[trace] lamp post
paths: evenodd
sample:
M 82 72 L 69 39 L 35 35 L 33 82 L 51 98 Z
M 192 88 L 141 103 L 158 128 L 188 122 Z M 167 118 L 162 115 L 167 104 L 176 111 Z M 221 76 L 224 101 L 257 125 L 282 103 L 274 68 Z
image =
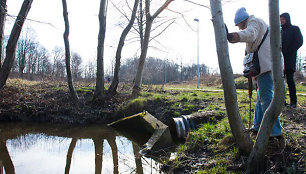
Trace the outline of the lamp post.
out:
M 193 20 L 197 22 L 197 88 L 199 88 L 199 20 L 200 19 L 196 18 Z

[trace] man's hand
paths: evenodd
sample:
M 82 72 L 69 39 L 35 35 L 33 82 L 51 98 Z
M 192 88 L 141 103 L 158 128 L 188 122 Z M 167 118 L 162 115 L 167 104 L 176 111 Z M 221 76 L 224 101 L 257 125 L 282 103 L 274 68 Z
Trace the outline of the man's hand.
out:
M 227 36 L 228 41 L 231 43 L 236 43 L 240 41 L 240 38 L 237 32 L 232 32 L 234 33 L 229 33 Z
M 226 31 L 227 39 L 230 43 L 234 43 L 239 42 L 240 38 L 238 34 L 236 33 L 229 33 L 226 23 L 225 25 L 224 23 Z

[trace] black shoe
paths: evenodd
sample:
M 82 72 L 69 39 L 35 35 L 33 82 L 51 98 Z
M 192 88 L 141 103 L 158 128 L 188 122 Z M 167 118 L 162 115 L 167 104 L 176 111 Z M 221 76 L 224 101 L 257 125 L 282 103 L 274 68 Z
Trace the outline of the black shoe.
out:
M 296 104 L 290 104 L 290 107 L 295 108 L 296 108 Z
M 277 139 L 279 141 L 283 139 L 283 135 L 280 135 L 276 136 L 270 136 L 269 138 L 270 140 Z
M 247 132 L 251 132 L 255 135 L 257 135 L 258 131 L 259 130 L 255 130 L 253 127 L 249 129 L 246 129 Z

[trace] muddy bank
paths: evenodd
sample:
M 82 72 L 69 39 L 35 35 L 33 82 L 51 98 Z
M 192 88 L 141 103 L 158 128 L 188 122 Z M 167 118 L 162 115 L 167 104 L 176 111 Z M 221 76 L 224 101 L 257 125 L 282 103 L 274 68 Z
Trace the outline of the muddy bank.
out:
M 132 98 L 128 95 L 131 88 L 127 87 L 121 87 L 117 95 L 104 101 L 93 101 L 94 87 L 88 85 L 84 85 L 77 88 L 79 97 L 79 103 L 75 104 L 71 102 L 69 93 L 65 83 L 36 82 L 33 84 L 23 84 L 19 81 L 6 86 L 0 92 L 0 121 L 12 121 L 35 122 L 61 123 L 66 124 L 81 124 L 100 123 L 107 124 L 124 117 L 132 115 L 146 110 L 166 125 L 172 117 L 193 113 L 207 106 L 209 101 L 188 101 L 184 99 L 178 102 L 194 103 L 194 107 L 187 110 L 184 107 L 180 106 L 176 108 L 170 107 L 179 101 L 174 101 L 163 98 L 147 99 L 149 96 L 143 96 L 145 101 L 138 100 L 135 103 Z M 180 92 L 174 91 L 166 91 L 173 95 L 180 95 Z M 153 92 L 160 93 L 165 93 L 165 91 L 162 90 Z M 152 92 L 151 88 L 146 90 Z

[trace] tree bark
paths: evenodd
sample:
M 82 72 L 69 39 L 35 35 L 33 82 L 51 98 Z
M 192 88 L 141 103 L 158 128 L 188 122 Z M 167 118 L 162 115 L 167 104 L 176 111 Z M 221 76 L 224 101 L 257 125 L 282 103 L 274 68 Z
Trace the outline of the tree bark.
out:
M 162 11 L 168 7 L 168 5 L 174 0 L 166 0 L 166 1 L 151 17 L 150 10 L 150 0 L 146 0 L 145 3 L 146 21 L 146 25 L 144 37 L 143 44 L 141 48 L 141 54 L 139 60 L 139 62 L 136 75 L 132 93 L 133 98 L 134 97 L 136 97 L 140 95 L 141 87 L 141 83 L 144 65 L 147 53 L 149 43 L 152 24 L 154 20 Z
M 24 0 L 24 1 L 17 17 L 14 25 L 11 32 L 6 48 L 6 57 L 0 70 L 0 89 L 2 89 L 5 84 L 8 77 L 11 69 L 13 65 L 14 59 L 15 61 L 15 56 L 16 46 L 24 23 L 28 13 L 31 7 L 33 0 Z
M 264 114 L 264 115 L 254 146 L 249 156 L 248 161 L 247 173 L 260 173 L 264 168 L 264 159 L 268 144 L 270 134 L 272 130 L 274 123 L 278 116 L 281 112 L 285 99 L 285 88 L 283 75 L 282 68 L 282 64 L 283 62 L 281 56 L 281 42 L 279 14 L 279 0 L 269 0 L 269 19 L 271 31 L 270 34 L 270 42 L 272 61 L 272 70 L 274 86 L 274 93 L 272 101 L 270 105 Z
M 230 62 L 228 50 L 228 45 L 226 37 L 226 32 L 224 24 L 223 15 L 221 4 L 221 0 L 210 0 L 211 12 L 212 16 L 212 20 L 214 28 L 216 45 L 219 65 L 224 92 L 225 104 L 229 122 L 233 135 L 238 146 L 240 151 L 248 154 L 251 150 L 252 145 L 252 141 L 246 131 L 241 119 L 238 107 L 236 89 L 232 69 Z
M 137 8 L 138 6 L 139 0 L 135 0 L 133 9 L 131 18 L 128 25 L 126 27 L 123 31 L 120 38 L 117 49 L 116 54 L 116 60 L 114 72 L 114 77 L 108 91 L 111 96 L 115 95 L 116 93 L 117 88 L 119 83 L 119 75 L 120 67 L 121 55 L 124 44 L 125 39 L 128 33 L 132 27 L 136 17 Z
M 3 54 L 4 48 L 3 49 L 4 40 L 4 34 L 5 22 L 7 10 L 6 8 L 6 4 L 7 0 L 1 0 L 0 3 L 0 69 L 2 65 L 2 61 L 4 57 L 4 52 Z
M 99 100 L 104 98 L 104 62 L 103 58 L 104 54 L 104 44 L 106 28 L 106 18 L 107 8 L 106 1 L 108 0 L 101 0 L 100 4 L 99 17 L 99 25 L 100 23 L 99 30 L 98 38 L 97 55 L 97 68 L 96 83 L 95 98 L 99 99 Z
M 143 37 L 144 39 L 143 28 L 144 24 L 143 19 L 144 21 L 143 16 L 143 0 L 140 0 L 139 3 L 139 17 L 138 21 L 139 29 L 140 45 L 140 48 L 142 48 L 143 44 Z
M 66 0 L 62 0 L 63 8 L 63 16 L 65 24 L 65 30 L 63 35 L 65 47 L 65 58 L 66 66 L 67 80 L 69 88 L 69 89 L 72 99 L 73 102 L 76 103 L 78 102 L 78 96 L 76 91 L 73 85 L 72 75 L 71 75 L 70 58 L 71 60 L 70 50 L 69 37 L 68 39 L 69 33 L 69 22 L 67 9 L 67 5 Z

